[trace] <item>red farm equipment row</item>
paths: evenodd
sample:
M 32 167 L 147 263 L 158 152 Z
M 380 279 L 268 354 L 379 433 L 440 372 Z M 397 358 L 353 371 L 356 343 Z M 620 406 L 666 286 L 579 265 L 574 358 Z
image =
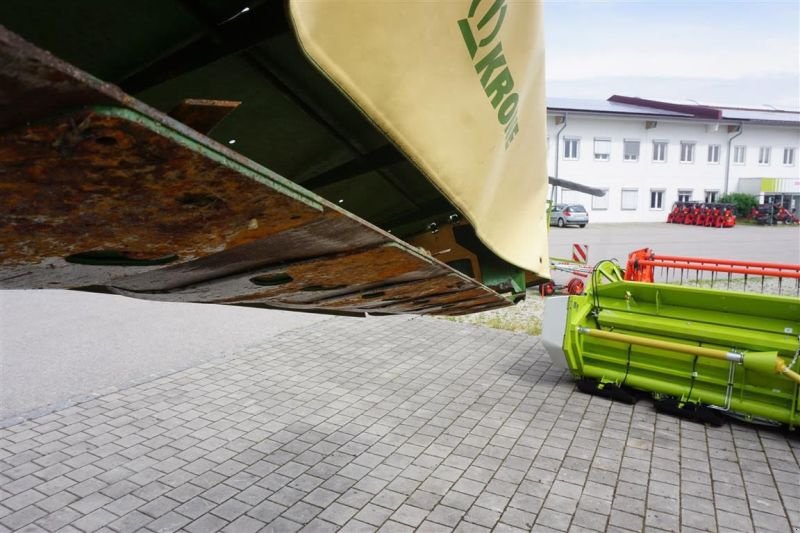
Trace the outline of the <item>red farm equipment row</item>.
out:
M 630 253 L 625 271 L 625 280 L 630 281 L 655 282 L 657 273 L 660 281 L 676 283 L 693 283 L 697 285 L 707 285 L 713 288 L 715 283 L 719 285 L 724 284 L 726 289 L 741 290 L 747 291 L 749 282 L 751 290 L 760 288 L 760 292 L 773 292 L 777 294 L 790 293 L 800 296 L 800 265 L 776 263 L 664 255 L 657 255 L 647 247 Z
M 711 203 L 689 202 L 676 202 L 667 218 L 668 223 L 721 228 L 733 227 L 736 223 L 736 217 L 734 213 L 734 206 L 731 204 Z

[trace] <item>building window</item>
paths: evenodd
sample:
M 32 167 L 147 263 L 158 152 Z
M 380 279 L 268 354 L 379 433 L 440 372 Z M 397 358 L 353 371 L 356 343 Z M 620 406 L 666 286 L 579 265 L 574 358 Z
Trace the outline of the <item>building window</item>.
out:
M 667 158 L 667 154 L 668 142 L 664 141 L 653 141 L 653 162 L 666 162 Z
M 720 145 L 708 145 L 708 154 L 707 161 L 710 163 L 719 163 L 720 159 Z
M 758 165 L 770 165 L 770 154 L 771 150 L 770 147 L 760 147 L 759 152 Z
M 638 203 L 638 189 L 622 189 L 621 198 L 621 210 L 636 210 Z
M 579 145 L 580 139 L 574 138 L 564 138 L 564 154 L 563 156 L 565 160 L 577 160 L 579 156 Z
M 611 140 L 607 138 L 594 138 L 594 159 L 601 161 L 607 161 L 610 159 L 611 145 Z
M 687 202 L 691 201 L 692 195 L 693 190 L 678 190 L 678 202 Z
M 650 190 L 650 209 L 659 210 L 663 210 L 663 200 L 664 190 Z
M 640 141 L 634 141 L 624 140 L 623 143 L 623 157 L 624 161 L 638 161 L 640 152 Z
M 733 160 L 734 164 L 745 164 L 746 159 L 746 146 L 739 145 L 734 147 L 734 155 Z
M 716 190 L 707 190 L 706 189 L 704 199 L 705 203 L 713 203 L 717 201 L 718 191 Z
M 785 147 L 783 155 L 783 164 L 787 166 L 794 166 L 794 154 L 795 150 L 791 147 Z
M 592 196 L 591 205 L 592 210 L 607 210 L 609 206 L 609 188 L 604 188 L 600 190 L 602 190 L 606 193 L 604 196 Z
M 695 142 L 689 142 L 681 141 L 680 145 L 681 149 L 680 154 L 680 161 L 683 163 L 694 163 Z

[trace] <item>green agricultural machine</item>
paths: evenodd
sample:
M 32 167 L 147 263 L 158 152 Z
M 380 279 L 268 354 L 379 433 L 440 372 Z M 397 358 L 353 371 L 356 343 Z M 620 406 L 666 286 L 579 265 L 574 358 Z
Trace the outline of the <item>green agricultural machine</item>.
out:
M 719 424 L 728 415 L 749 421 L 798 427 L 800 420 L 800 298 L 758 294 L 661 283 L 627 281 L 621 268 L 610 261 L 603 261 L 595 267 L 585 294 L 551 298 L 546 301 L 543 341 L 554 364 L 569 370 L 582 391 L 630 403 L 643 396 L 651 396 L 657 409 L 706 423 Z

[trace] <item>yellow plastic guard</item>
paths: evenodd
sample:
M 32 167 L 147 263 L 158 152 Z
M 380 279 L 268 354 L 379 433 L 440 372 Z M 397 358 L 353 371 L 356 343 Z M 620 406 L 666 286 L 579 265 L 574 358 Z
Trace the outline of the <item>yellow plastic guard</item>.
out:
M 502 259 L 546 277 L 549 271 L 546 231 L 546 112 L 544 96 L 544 54 L 540 4 L 536 2 L 507 2 L 503 0 L 485 0 L 434 2 L 368 2 L 361 0 L 329 0 L 322 2 L 292 1 L 289 11 L 299 40 L 310 59 L 394 142 L 473 224 L 480 239 Z

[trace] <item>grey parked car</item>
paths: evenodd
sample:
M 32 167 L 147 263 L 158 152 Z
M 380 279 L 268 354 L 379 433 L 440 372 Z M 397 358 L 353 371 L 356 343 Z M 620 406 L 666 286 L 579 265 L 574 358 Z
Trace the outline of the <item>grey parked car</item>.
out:
M 552 207 L 550 217 L 550 225 L 556 225 L 559 227 L 563 227 L 567 225 L 577 225 L 584 228 L 589 221 L 588 213 L 582 205 L 578 204 L 557 204 Z

